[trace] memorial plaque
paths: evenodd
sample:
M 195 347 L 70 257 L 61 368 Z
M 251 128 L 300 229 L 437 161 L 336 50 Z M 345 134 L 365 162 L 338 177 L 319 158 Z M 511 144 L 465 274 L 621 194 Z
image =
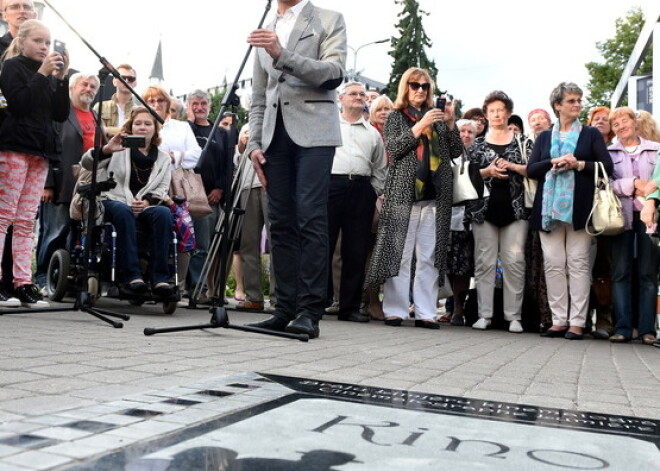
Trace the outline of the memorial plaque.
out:
M 530 406 L 298 378 L 262 375 L 266 379 L 286 387 L 278 397 L 228 414 L 151 443 L 136 445 L 72 469 L 124 469 L 129 471 L 248 470 L 252 471 L 391 470 L 540 470 L 659 470 L 660 421 L 648 419 Z M 254 393 L 265 383 L 254 380 L 245 388 Z

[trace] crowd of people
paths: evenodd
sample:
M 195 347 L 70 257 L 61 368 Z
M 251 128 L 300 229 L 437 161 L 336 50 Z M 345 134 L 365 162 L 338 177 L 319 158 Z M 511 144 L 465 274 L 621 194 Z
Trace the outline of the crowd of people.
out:
M 123 82 L 134 88 L 138 75 L 129 63 L 116 67 L 122 80 L 112 79 L 117 93 L 92 107 L 100 84 L 94 75 L 70 74 L 67 51 L 51 51 L 49 28 L 33 18 L 31 0 L 6 0 L 3 11 L 11 29 L 0 41 L 4 48 L 0 85 L 5 99 L 0 134 L 0 250 L 5 255 L 1 273 L 0 307 L 42 306 L 49 260 L 57 249 L 68 246 L 76 170 L 92 171 L 96 114 L 103 122 L 103 142 L 97 158 L 99 180 L 112 175 L 118 185 L 99 195 L 104 219 L 116 226 L 121 283 L 129 293 L 168 296 L 179 293 L 190 297 L 200 283 L 209 289 L 189 304 L 211 302 L 215 287 L 201 276 L 231 177 L 226 155 L 235 155 L 245 216 L 234 264 L 238 309 L 270 312 L 272 317 L 252 325 L 267 329 L 319 336 L 322 314 L 336 314 L 340 321 L 364 323 L 374 320 L 396 328 L 411 320 L 416 328 L 439 329 L 442 323 L 484 330 L 500 326 L 512 333 L 535 331 L 544 337 L 580 340 L 587 335 L 616 342 L 638 341 L 656 346 L 656 306 L 658 267 L 656 220 L 660 189 L 660 131 L 649 113 L 628 108 L 594 107 L 583 125 L 583 91 L 574 83 L 562 82 L 524 119 L 514 113 L 514 98 L 499 89 L 488 94 L 480 105 L 460 114 L 452 98 L 436 103 L 436 82 L 427 70 L 413 66 L 401 76 L 394 101 L 359 82 L 345 80 L 346 31 L 342 15 L 302 1 L 278 1 L 278 15 L 270 26 L 251 32 L 247 42 L 255 48 L 251 115 L 234 144 L 229 130 L 237 128 L 236 117 L 229 112 L 216 130 L 209 120 L 211 97 L 203 90 L 192 90 L 182 103 L 160 86 L 148 86 L 141 95 L 148 108 L 138 105 Z M 194 244 L 179 244 L 176 278 L 167 264 L 176 200 L 171 187 L 172 174 L 179 169 L 199 171 L 210 211 L 192 215 Z M 623 212 L 624 228 L 616 235 L 595 235 L 590 225 L 598 169 L 608 175 Z M 480 196 L 456 202 L 453 189 L 458 167 L 470 168 L 483 187 Z M 138 226 L 151 232 L 148 280 L 138 258 Z M 265 244 L 271 252 L 270 307 L 263 297 L 261 255 Z M 38 215 L 39 229 L 34 276 L 31 269 L 34 221 Z M 303 16 L 309 29 L 323 34 L 302 35 L 296 24 Z M 145 138 L 137 147 L 124 146 L 127 134 Z

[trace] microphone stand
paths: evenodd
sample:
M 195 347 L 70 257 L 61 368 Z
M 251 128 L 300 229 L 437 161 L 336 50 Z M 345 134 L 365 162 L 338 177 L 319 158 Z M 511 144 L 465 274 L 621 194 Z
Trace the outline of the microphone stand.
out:
M 212 297 L 211 317 L 208 323 L 195 325 L 160 328 L 144 328 L 144 335 L 152 335 L 160 333 L 165 333 L 212 328 L 229 328 L 249 332 L 275 336 L 308 342 L 309 338 L 307 334 L 295 334 L 248 326 L 239 326 L 230 324 L 227 310 L 224 306 L 224 293 L 232 249 L 240 231 L 242 216 L 245 212 L 239 201 L 240 188 L 239 183 L 242 173 L 240 167 L 233 181 L 230 170 L 233 166 L 233 156 L 227 149 L 227 191 L 224 197 L 224 214 L 216 226 L 215 235 L 202 269 L 198 283 L 192 295 L 192 299 L 198 299 L 203 286 L 212 268 L 217 268 L 218 272 L 213 284 L 215 290 Z M 202 151 L 200 159 L 206 158 L 215 132 L 222 117 L 228 106 L 235 102 L 239 80 L 252 50 L 251 44 L 247 50 L 234 80 L 228 88 L 222 101 L 221 106 L 208 139 Z M 262 28 L 271 5 L 271 0 L 267 0 L 267 4 L 260 22 L 257 28 Z
M 99 60 L 104 68 L 116 79 L 120 81 L 144 107 L 147 108 L 152 116 L 162 125 L 164 124 L 164 119 L 157 114 L 144 100 L 121 76 L 118 70 L 104 57 L 99 54 L 91 45 L 64 17 L 58 10 L 54 8 L 48 0 L 43 0 L 44 2 L 89 49 Z M 97 95 L 102 98 L 104 96 L 100 93 Z
M 87 235 L 84 250 L 84 258 L 80 290 L 72 307 L 61 307 L 30 309 L 12 309 L 0 311 L 0 315 L 45 312 L 56 312 L 81 311 L 96 317 L 116 328 L 123 328 L 123 323 L 112 320 L 108 316 L 126 320 L 131 319 L 128 315 L 94 307 L 92 297 L 89 291 L 90 271 L 92 256 L 92 250 L 96 242 L 96 222 L 97 196 L 100 192 L 96 176 L 99 158 L 101 153 L 102 143 L 101 108 L 95 118 L 96 123 L 93 154 L 93 165 L 91 179 L 87 193 L 89 197 L 89 204 L 86 227 Z M 109 73 L 107 69 L 103 68 L 99 71 L 99 93 L 103 93 L 104 84 Z M 103 183 L 112 187 L 116 184 L 112 179 Z M 68 273 L 60 273 L 59 276 L 68 276 Z M 100 287 L 97 282 L 96 289 Z

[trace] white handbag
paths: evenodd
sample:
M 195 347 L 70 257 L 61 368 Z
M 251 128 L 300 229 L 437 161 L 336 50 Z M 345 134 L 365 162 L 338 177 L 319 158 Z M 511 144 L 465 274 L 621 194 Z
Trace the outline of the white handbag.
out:
M 484 183 L 477 166 L 466 160 L 463 154 L 459 163 L 452 166 L 453 178 L 453 205 L 459 205 L 468 201 L 480 199 L 489 196 L 489 192 L 487 187 Z
M 525 208 L 532 208 L 533 206 L 536 193 L 537 189 L 537 180 L 527 177 L 523 177 L 524 193 L 524 204 Z M 519 134 L 515 135 L 517 141 L 524 164 L 527 165 L 528 161 L 528 156 L 525 148 Z
M 621 203 L 619 199 L 611 188 L 609 180 L 603 164 L 596 161 L 594 171 L 594 198 L 593 205 L 586 224 L 586 232 L 592 236 L 605 235 L 617 235 L 624 231 L 625 223 Z

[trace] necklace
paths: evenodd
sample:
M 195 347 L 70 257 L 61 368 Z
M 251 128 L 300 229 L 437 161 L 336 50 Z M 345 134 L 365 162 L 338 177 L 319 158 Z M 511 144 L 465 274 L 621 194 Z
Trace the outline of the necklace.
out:
M 131 159 L 131 164 L 137 180 L 141 185 L 145 185 L 148 181 L 151 174 L 153 168 L 153 164 L 145 168 L 138 168 L 135 162 Z

